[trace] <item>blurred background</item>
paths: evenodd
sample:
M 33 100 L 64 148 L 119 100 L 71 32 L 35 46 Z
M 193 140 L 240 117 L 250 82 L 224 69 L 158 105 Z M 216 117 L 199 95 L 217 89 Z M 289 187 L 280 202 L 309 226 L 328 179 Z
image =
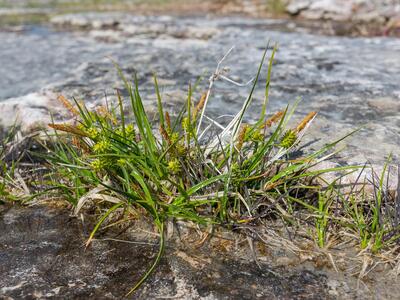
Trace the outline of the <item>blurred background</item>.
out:
M 188 0 L 53 0 L 0 0 L 0 15 L 2 24 L 13 24 L 45 22 L 54 14 L 70 12 L 95 11 L 128 11 L 134 13 L 145 13 L 150 14 L 159 13 L 195 15 L 214 14 L 238 14 L 256 17 L 291 18 L 302 20 L 341 22 L 341 24 L 330 24 L 331 28 L 325 28 L 325 33 L 335 34 L 370 35 L 399 35 L 400 18 L 400 2 L 396 0 L 206 0 L 200 1 Z

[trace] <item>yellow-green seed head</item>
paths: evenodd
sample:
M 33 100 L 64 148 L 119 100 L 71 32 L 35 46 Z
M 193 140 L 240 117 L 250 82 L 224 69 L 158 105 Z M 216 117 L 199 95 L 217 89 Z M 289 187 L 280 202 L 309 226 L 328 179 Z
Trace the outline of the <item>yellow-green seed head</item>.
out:
M 80 130 L 84 131 L 85 133 L 87 129 L 85 125 L 81 123 L 79 123 L 76 127 Z
M 251 139 L 252 141 L 257 142 L 261 142 L 264 138 L 264 136 L 260 130 L 255 130 L 252 134 Z
M 185 132 L 189 131 L 190 123 L 190 121 L 188 117 L 186 117 L 182 119 L 182 128 Z
M 117 160 L 117 163 L 121 166 L 125 166 L 127 164 L 127 160 L 125 158 L 121 158 Z
M 97 171 L 101 170 L 104 166 L 104 165 L 103 161 L 99 159 L 96 159 L 91 162 L 91 167 L 96 171 Z
M 179 134 L 176 132 L 175 132 L 170 135 L 171 143 L 174 144 L 174 143 L 178 142 L 179 138 Z
M 91 127 L 87 129 L 86 130 L 87 133 L 91 139 L 95 139 L 99 136 L 99 132 L 97 128 L 93 127 Z
M 184 144 L 182 143 L 177 143 L 176 145 L 176 149 L 179 155 L 181 156 L 185 154 L 186 152 L 186 148 Z
M 108 152 L 110 148 L 110 142 L 107 140 L 101 140 L 93 146 L 93 151 L 98 154 L 103 154 Z
M 281 147 L 286 148 L 286 149 L 291 147 L 296 142 L 297 138 L 297 137 L 296 133 L 292 130 L 287 130 L 281 140 L 280 145 Z
M 134 124 L 128 124 L 125 128 L 126 136 L 132 138 L 136 137 L 135 136 L 135 129 L 133 125 Z
M 170 161 L 169 160 L 167 168 L 169 172 L 170 171 L 172 174 L 176 174 L 179 173 L 180 169 L 180 164 L 178 159 L 174 159 Z

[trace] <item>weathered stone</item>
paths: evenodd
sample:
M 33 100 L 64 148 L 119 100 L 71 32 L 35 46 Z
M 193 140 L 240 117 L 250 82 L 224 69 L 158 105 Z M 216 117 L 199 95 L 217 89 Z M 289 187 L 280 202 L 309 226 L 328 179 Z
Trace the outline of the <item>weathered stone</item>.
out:
M 289 14 L 294 15 L 296 15 L 300 13 L 301 11 L 306 9 L 309 8 L 310 4 L 311 4 L 311 0 L 301 0 L 299 1 L 291 1 L 287 7 L 286 6 L 286 10 Z
M 60 103 L 57 101 L 57 97 L 53 92 L 47 91 L 40 93 L 31 93 L 27 95 L 19 97 L 8 99 L 8 101 L 0 102 L 0 111 L 2 116 L 0 119 L 0 126 L 7 127 L 17 124 L 21 126 L 21 130 L 25 131 L 29 131 L 34 127 L 47 127 L 47 124 L 51 122 L 51 114 L 57 118 L 61 114 L 59 113 L 65 114 L 65 110 L 60 107 Z
M 74 27 L 92 29 L 100 29 L 113 28 L 119 26 L 120 20 L 124 15 L 119 13 L 109 13 L 107 16 L 103 15 L 99 15 L 95 13 L 88 13 L 83 15 L 78 14 L 62 15 L 57 16 L 53 17 L 50 21 L 54 25 L 62 27 Z
M 378 23 L 383 24 L 386 22 L 386 18 L 383 15 L 376 11 L 372 11 L 370 12 L 363 13 L 359 14 L 355 14 L 353 17 L 354 22 L 355 21 L 368 22 L 374 22 Z
M 112 240 L 112 235 L 100 236 L 88 249 L 84 248 L 85 239 L 93 225 L 90 221 L 81 222 L 64 209 L 40 206 L 30 208 L 0 207 L 0 258 L 0 298 L 5 299 L 37 298 L 46 299 L 85 298 L 96 299 L 121 299 L 145 271 L 151 262 L 157 249 L 156 240 L 150 238 L 138 240 L 129 243 Z M 188 299 L 244 299 L 269 298 L 326 299 L 328 292 L 325 273 L 313 270 L 299 269 L 274 268 L 274 273 L 270 272 L 271 266 L 263 262 L 260 270 L 254 262 L 244 259 L 240 260 L 231 256 L 200 249 L 196 250 L 179 250 L 179 245 L 169 243 L 163 259 L 155 272 L 144 285 L 130 298 L 135 299 L 165 298 Z M 118 236 L 119 240 L 126 239 L 126 236 Z
M 98 232 L 90 247 L 86 249 L 84 244 L 94 225 L 93 215 L 86 214 L 84 219 L 71 216 L 71 212 L 60 204 L 54 203 L 49 206 L 42 205 L 30 207 L 8 206 L 0 205 L 0 299 L 121 299 L 146 270 L 154 258 L 158 245 L 153 235 L 137 230 L 138 224 L 123 234 L 118 231 Z M 380 272 L 359 286 L 359 279 L 349 276 L 344 276 L 321 266 L 303 263 L 296 260 L 292 254 L 288 255 L 285 249 L 278 249 L 258 262 L 260 267 L 251 259 L 248 248 L 231 250 L 222 252 L 211 245 L 195 246 L 184 237 L 167 241 L 166 251 L 156 270 L 139 290 L 129 299 L 320 299 L 349 299 L 374 297 L 389 299 L 395 299 L 399 292 L 398 279 Z M 148 228 L 142 224 L 140 228 Z M 308 255 L 306 250 L 302 256 Z
M 397 115 L 400 111 L 400 101 L 396 99 L 383 97 L 384 98 L 379 98 L 371 100 L 367 102 L 369 106 L 381 115 Z
M 351 17 L 352 13 L 352 5 L 351 1 L 343 0 L 320 0 L 318 1 L 313 1 L 310 5 L 307 10 L 302 11 L 301 15 L 305 18 L 313 19 L 317 19 L 324 18 L 339 21 L 347 20 Z
M 109 57 L 120 64 L 128 78 L 136 72 L 140 81 L 140 90 L 147 109 L 156 112 L 156 99 L 153 86 L 153 71 L 164 81 L 161 90 L 168 109 L 174 111 L 180 103 L 184 103 L 189 81 L 195 82 L 199 75 L 205 76 L 194 96 L 198 98 L 208 85 L 207 80 L 214 70 L 218 61 L 233 44 L 237 46 L 223 65 L 231 68 L 227 75 L 241 82 L 246 82 L 253 77 L 265 46 L 268 39 L 278 42 L 280 46 L 273 69 L 269 103 L 271 112 L 281 109 L 298 96 L 304 99 L 299 106 L 294 122 L 313 109 L 320 112 L 304 141 L 320 140 L 312 144 L 313 149 L 333 139 L 342 136 L 361 125 L 369 124 L 364 129 L 347 139 L 348 147 L 340 159 L 349 163 L 363 163 L 368 160 L 381 165 L 391 151 L 398 162 L 399 129 L 400 117 L 393 111 L 378 109 L 382 98 L 392 103 L 394 109 L 400 100 L 399 77 L 400 62 L 398 56 L 400 40 L 387 38 L 359 38 L 355 39 L 319 36 L 298 32 L 280 32 L 272 29 L 279 29 L 283 22 L 237 18 L 197 18 L 147 17 L 120 15 L 118 28 L 104 30 L 90 29 L 62 32 L 43 27 L 34 27 L 21 32 L 0 32 L 1 69 L 0 74 L 0 99 L 6 103 L 8 99 L 38 92 L 44 87 L 57 94 L 61 93 L 70 98 L 84 99 L 88 103 L 101 103 L 106 96 L 111 101 L 115 95 L 114 87 L 123 90 L 123 85 Z M 210 98 L 208 113 L 212 118 L 224 113 L 230 115 L 237 112 L 248 93 L 248 87 L 239 87 L 218 79 Z M 263 71 L 259 86 L 254 93 L 254 102 L 245 118 L 253 121 L 259 114 L 258 108 L 264 96 L 262 85 L 267 72 Z M 8 107 L 1 116 L 1 122 L 9 124 L 15 120 Z M 98 15 L 100 19 L 107 19 L 108 14 L 89 14 L 92 23 Z M 41 117 L 44 111 L 36 106 Z M 41 68 L 32 66 L 46 66 Z
M 335 20 L 333 21 L 360 22 L 366 23 L 375 22 L 375 27 L 379 28 L 390 18 L 399 14 L 399 5 L 396 0 L 378 1 L 354 0 L 300 0 L 302 1 L 293 0 L 288 3 L 286 10 L 289 14 L 294 15 L 300 14 L 302 18 L 315 20 L 322 19 Z

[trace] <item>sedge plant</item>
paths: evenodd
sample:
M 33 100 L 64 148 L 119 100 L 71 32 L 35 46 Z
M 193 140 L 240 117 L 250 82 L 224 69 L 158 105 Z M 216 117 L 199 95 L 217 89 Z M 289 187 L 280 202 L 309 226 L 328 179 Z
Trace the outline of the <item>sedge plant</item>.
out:
M 150 217 L 158 231 L 160 239 L 158 254 L 146 272 L 128 293 L 134 292 L 154 270 L 160 260 L 165 247 L 164 231 L 166 222 L 174 219 L 191 221 L 201 225 L 210 225 L 231 227 L 237 224 L 250 224 L 263 216 L 261 203 L 266 199 L 277 199 L 275 210 L 278 214 L 294 205 L 302 204 L 311 207 L 308 196 L 310 191 L 318 193 L 311 180 L 326 172 L 338 171 L 344 168 L 318 169 L 313 168 L 322 161 L 329 158 L 335 153 L 333 149 L 342 139 L 326 145 L 319 150 L 303 156 L 294 155 L 300 140 L 317 114 L 311 111 L 296 127 L 289 124 L 297 104 L 272 114 L 267 113 L 268 97 L 275 46 L 269 59 L 265 89 L 265 97 L 260 116 L 254 123 L 245 123 L 245 115 L 252 101 L 259 77 L 263 70 L 267 50 L 264 52 L 249 94 L 240 110 L 226 126 L 207 116 L 206 109 L 210 97 L 212 84 L 198 101 L 194 100 L 194 88 L 189 86 L 186 102 L 178 113 L 174 115 L 164 109 L 156 75 L 154 81 L 158 107 L 158 124 L 150 122 L 141 97 L 136 75 L 132 84 L 124 75 L 120 68 L 116 66 L 124 85 L 128 100 L 122 97 L 122 93 L 117 91 L 118 102 L 92 110 L 74 99 L 73 103 L 62 97 L 62 101 L 75 117 L 72 123 L 49 124 L 55 131 L 54 135 L 55 145 L 50 149 L 52 153 L 48 160 L 54 170 L 51 176 L 54 188 L 60 190 L 75 207 L 76 213 L 89 201 L 95 200 L 102 212 L 88 240 L 88 246 L 102 226 L 117 211 L 134 211 Z M 330 202 L 320 196 L 318 224 L 321 231 L 318 244 L 323 245 Z M 216 81 L 219 76 L 219 68 L 211 78 Z
M 390 192 L 388 181 L 389 181 L 390 172 L 388 172 L 390 157 L 383 167 L 381 172 L 378 176 L 373 168 L 371 168 L 371 179 L 362 183 L 361 188 L 357 191 L 349 193 L 345 196 L 340 194 L 340 201 L 343 208 L 343 226 L 348 228 L 357 238 L 361 249 L 370 249 L 373 254 L 377 253 L 386 246 L 392 246 L 396 244 L 400 237 L 399 231 L 400 227 L 398 222 L 399 216 L 399 211 L 398 206 L 400 198 L 399 193 L 400 181 L 397 190 L 397 195 Z

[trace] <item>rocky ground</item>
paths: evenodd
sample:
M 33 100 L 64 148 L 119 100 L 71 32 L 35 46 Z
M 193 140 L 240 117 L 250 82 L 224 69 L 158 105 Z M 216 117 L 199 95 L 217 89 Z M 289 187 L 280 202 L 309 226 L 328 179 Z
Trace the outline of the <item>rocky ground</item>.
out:
M 48 23 L 0 27 L 0 122 L 2 126 L 11 125 L 17 117 L 25 131 L 30 131 L 35 123 L 44 125 L 50 120 L 49 112 L 57 119 L 68 117 L 56 99 L 59 94 L 84 100 L 90 106 L 114 99 L 114 89 L 123 87 L 110 58 L 116 61 L 128 76 L 138 73 L 142 95 L 150 113 L 156 109 L 152 73 L 157 72 L 163 98 L 170 110 L 175 111 L 184 101 L 188 83 L 203 75 L 196 97 L 205 89 L 217 63 L 232 45 L 236 47 L 223 65 L 229 68 L 228 76 L 239 82 L 246 82 L 254 76 L 264 48 L 269 41 L 280 44 L 272 74 L 270 112 L 281 109 L 299 97 L 303 99 L 294 118 L 298 120 L 311 110 L 319 111 L 318 116 L 305 139 L 309 149 L 333 140 L 363 124 L 364 128 L 346 141 L 347 148 L 332 164 L 361 163 L 368 161 L 380 166 L 392 151 L 395 163 L 399 161 L 400 129 L 400 74 L 400 40 L 392 37 L 343 37 L 320 35 L 330 31 L 334 23 L 317 21 L 313 27 L 298 20 L 258 19 L 236 16 L 146 16 L 117 12 L 58 14 L 52 11 Z M 75 218 L 64 208 L 40 206 L 25 208 L 0 206 L 0 299 L 65 298 L 120 298 L 145 269 L 155 252 L 155 245 L 122 243 L 114 241 L 95 241 L 92 247 L 85 251 L 82 246 L 93 223 Z M 260 252 L 262 265 L 260 270 L 248 255 L 237 255 L 234 246 L 228 252 L 220 247 L 194 249 L 171 240 L 165 257 L 155 275 L 135 297 L 139 299 L 157 298 L 196 299 L 327 299 L 366 298 L 395 299 L 398 294 L 398 282 L 385 271 L 374 273 L 366 280 L 357 282 L 357 277 L 340 275 L 325 265 L 305 259 L 291 261 L 288 253 Z M 236 113 L 249 92 L 249 86 L 241 88 L 219 79 L 213 91 L 208 112 L 212 117 Z M 248 121 L 255 119 L 263 99 L 264 72 L 255 95 L 255 104 L 247 116 Z M 112 232 L 107 237 L 138 240 L 138 233 L 118 236 Z M 309 5 L 291 13 L 302 16 L 317 4 Z M 145 235 L 146 244 L 158 242 Z M 329 14 L 324 14 L 325 19 L 336 19 Z
M 137 244 L 103 240 L 95 241 L 91 248 L 84 250 L 85 237 L 90 229 L 89 224 L 83 223 L 72 217 L 66 209 L 42 207 L 36 207 L 20 209 L 14 207 L 5 209 L 0 220 L 1 242 L 0 270 L 2 274 L 0 281 L 0 299 L 13 299 L 51 298 L 60 299 L 83 299 L 88 298 L 119 299 L 125 295 L 132 285 L 146 269 L 157 250 L 157 240 L 135 236 Z M 235 259 L 224 255 L 209 255 L 206 248 L 191 252 L 178 245 L 169 243 L 166 255 L 156 273 L 142 289 L 132 298 L 139 299 L 236 299 L 277 298 L 320 299 L 330 297 L 326 277 L 323 273 L 304 269 L 289 271 L 276 268 L 277 275 L 269 272 L 270 266 L 264 263 L 260 269 L 250 261 Z M 127 239 L 125 234 L 118 239 Z
M 396 0 L 290 0 L 282 2 L 286 2 L 285 12 L 291 16 L 308 20 L 313 20 L 336 21 L 342 24 L 342 28 L 335 32 L 341 34 L 351 33 L 354 35 L 389 35 L 398 36 L 400 33 L 400 3 Z
M 24 208 L 2 206 L 0 213 L 0 272 L 0 299 L 121 299 L 152 261 L 157 250 L 157 241 L 147 233 L 134 228 L 146 228 L 142 226 L 133 226 L 133 230 L 124 233 L 110 232 L 99 236 L 88 249 L 84 250 L 84 243 L 93 225 L 88 214 L 81 220 L 70 215 L 70 211 L 62 207 L 52 207 L 47 205 Z M 157 270 L 139 291 L 130 298 L 135 299 L 389 299 L 395 299 L 399 292 L 397 281 L 383 270 L 360 282 L 354 277 L 348 275 L 344 276 L 334 271 L 331 266 L 309 258 L 305 255 L 301 260 L 287 248 L 272 246 L 256 250 L 258 256 L 259 266 L 254 262 L 246 240 L 242 237 L 237 244 L 230 234 L 229 238 L 217 238 L 203 245 L 199 243 L 202 237 L 193 230 L 188 232 L 178 240 L 173 238 L 167 243 L 167 250 Z
M 393 38 L 364 38 L 330 37 L 305 33 L 301 26 L 281 20 L 262 20 L 234 17 L 201 17 L 137 16 L 120 13 L 82 13 L 54 17 L 48 26 L 28 26 L 0 32 L 0 63 L 3 67 L 0 71 L 0 110 L 2 114 L 1 123 L 5 125 L 12 124 L 16 115 L 23 123 L 23 127 L 28 128 L 34 121 L 49 122 L 49 110 L 57 117 L 62 110 L 55 97 L 59 94 L 85 100 L 88 104 L 104 103 L 105 94 L 110 101 L 115 95 L 114 87 L 123 87 L 110 58 L 117 62 L 128 76 L 138 72 L 141 91 L 149 112 L 156 109 L 152 76 L 154 71 L 158 75 L 164 99 L 172 111 L 184 101 L 188 83 L 196 80 L 199 76 L 203 76 L 197 95 L 206 89 L 207 80 L 214 70 L 217 63 L 230 47 L 236 47 L 223 65 L 230 68 L 228 75 L 240 82 L 247 82 L 255 75 L 262 53 L 268 41 L 279 44 L 272 75 L 270 111 L 274 112 L 299 98 L 303 99 L 297 111 L 297 119 L 314 110 L 318 111 L 319 115 L 306 140 L 313 141 L 312 147 L 331 141 L 360 126 L 364 126 L 362 130 L 347 140 L 348 149 L 339 160 L 356 163 L 370 161 L 381 165 L 390 153 L 398 160 L 399 130 L 400 89 L 398 85 L 400 62 L 398 55 L 400 48 L 400 40 Z M 249 87 L 238 87 L 220 79 L 215 86 L 210 103 L 209 114 L 214 116 L 236 113 L 249 92 Z M 264 93 L 262 85 L 267 72 L 263 72 L 255 97 L 254 106 L 247 116 L 248 120 L 254 119 L 263 100 Z

